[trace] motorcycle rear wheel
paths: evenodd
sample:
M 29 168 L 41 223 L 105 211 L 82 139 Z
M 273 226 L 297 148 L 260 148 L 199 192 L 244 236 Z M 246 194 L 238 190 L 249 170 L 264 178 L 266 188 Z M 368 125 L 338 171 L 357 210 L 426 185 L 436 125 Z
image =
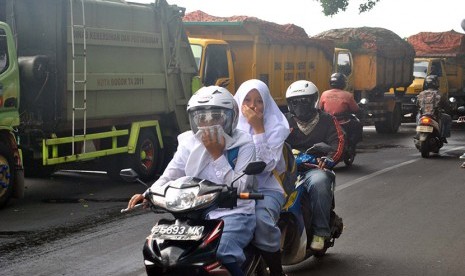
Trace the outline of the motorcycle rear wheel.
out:
M 351 166 L 353 164 L 355 157 L 356 153 L 354 148 L 353 147 L 349 147 L 344 157 L 344 160 L 343 160 L 346 166 Z
M 425 141 L 422 141 L 420 144 L 420 150 L 422 158 L 429 158 L 430 154 L 429 148 L 428 147 Z

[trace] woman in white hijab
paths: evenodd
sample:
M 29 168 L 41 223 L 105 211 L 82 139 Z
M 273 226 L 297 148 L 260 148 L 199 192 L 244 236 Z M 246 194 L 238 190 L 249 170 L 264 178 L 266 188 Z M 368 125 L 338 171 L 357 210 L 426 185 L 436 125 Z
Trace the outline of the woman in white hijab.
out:
M 270 93 L 269 89 L 265 83 L 259 80 L 252 79 L 242 83 L 234 97 L 237 102 L 240 109 L 237 129 L 245 131 L 252 135 L 256 150 L 256 159 L 266 162 L 267 166 L 262 174 L 256 176 L 258 184 L 258 192 L 264 194 L 264 199 L 256 201 L 256 217 L 257 221 L 254 240 L 255 246 L 260 249 L 262 255 L 270 270 L 270 275 L 283 275 L 281 263 L 280 242 L 281 235 L 280 230 L 277 225 L 281 209 L 285 202 L 285 192 L 272 172 L 276 169 L 281 174 L 285 169 L 285 165 L 282 153 L 283 144 L 289 134 L 289 125 L 287 120 L 275 102 Z

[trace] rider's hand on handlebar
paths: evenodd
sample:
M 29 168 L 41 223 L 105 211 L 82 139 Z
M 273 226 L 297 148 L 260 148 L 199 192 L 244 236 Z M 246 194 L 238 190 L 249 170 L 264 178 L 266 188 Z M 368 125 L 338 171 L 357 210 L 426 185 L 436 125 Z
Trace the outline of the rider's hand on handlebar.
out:
M 141 201 L 146 202 L 147 200 L 145 199 L 143 194 L 136 194 L 134 195 L 133 195 L 128 203 L 127 209 L 132 209 L 137 204 Z
M 333 169 L 331 168 L 335 165 L 333 160 L 331 158 L 323 156 L 323 157 L 317 159 L 318 161 L 318 167 L 321 169 Z

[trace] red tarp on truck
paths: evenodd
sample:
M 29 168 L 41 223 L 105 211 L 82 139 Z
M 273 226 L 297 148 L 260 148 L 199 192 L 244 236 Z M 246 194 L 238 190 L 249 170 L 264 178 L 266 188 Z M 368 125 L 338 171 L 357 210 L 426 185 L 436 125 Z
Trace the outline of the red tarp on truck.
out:
M 408 42 L 413 46 L 416 52 L 416 57 L 465 57 L 465 34 L 459 33 L 452 30 L 447 32 L 421 32 L 408 38 Z
M 390 58 L 395 58 L 414 57 L 415 53 L 412 47 L 403 39 L 393 32 L 384 28 L 366 27 L 361 27 L 357 28 L 345 28 L 328 30 L 317 35 L 314 37 L 321 38 L 330 39 L 336 42 L 337 47 L 349 49 L 353 52 L 364 52 L 368 53 L 373 52 L 378 55 Z
M 183 18 L 183 22 L 214 22 L 219 23 L 238 22 L 244 24 L 256 25 L 258 27 L 259 33 L 271 43 L 282 44 L 297 44 L 308 43 L 319 47 L 325 50 L 325 52 L 332 53 L 334 45 L 332 41 L 321 39 L 314 39 L 309 37 L 303 28 L 293 24 L 286 24 L 282 25 L 262 20 L 255 17 L 245 16 L 218 17 L 210 15 L 199 10 L 186 14 Z

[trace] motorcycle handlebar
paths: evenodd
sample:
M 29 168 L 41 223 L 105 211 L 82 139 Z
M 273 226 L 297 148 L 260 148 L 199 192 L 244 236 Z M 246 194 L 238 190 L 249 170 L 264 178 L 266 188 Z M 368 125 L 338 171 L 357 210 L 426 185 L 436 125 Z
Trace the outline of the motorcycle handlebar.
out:
M 126 213 L 124 212 L 133 211 L 139 209 L 145 206 L 147 204 L 145 203 L 138 203 L 140 204 L 136 204 L 133 208 L 129 208 L 121 209 L 121 213 Z
M 260 193 L 240 193 L 239 196 L 240 199 L 264 199 L 264 195 Z

